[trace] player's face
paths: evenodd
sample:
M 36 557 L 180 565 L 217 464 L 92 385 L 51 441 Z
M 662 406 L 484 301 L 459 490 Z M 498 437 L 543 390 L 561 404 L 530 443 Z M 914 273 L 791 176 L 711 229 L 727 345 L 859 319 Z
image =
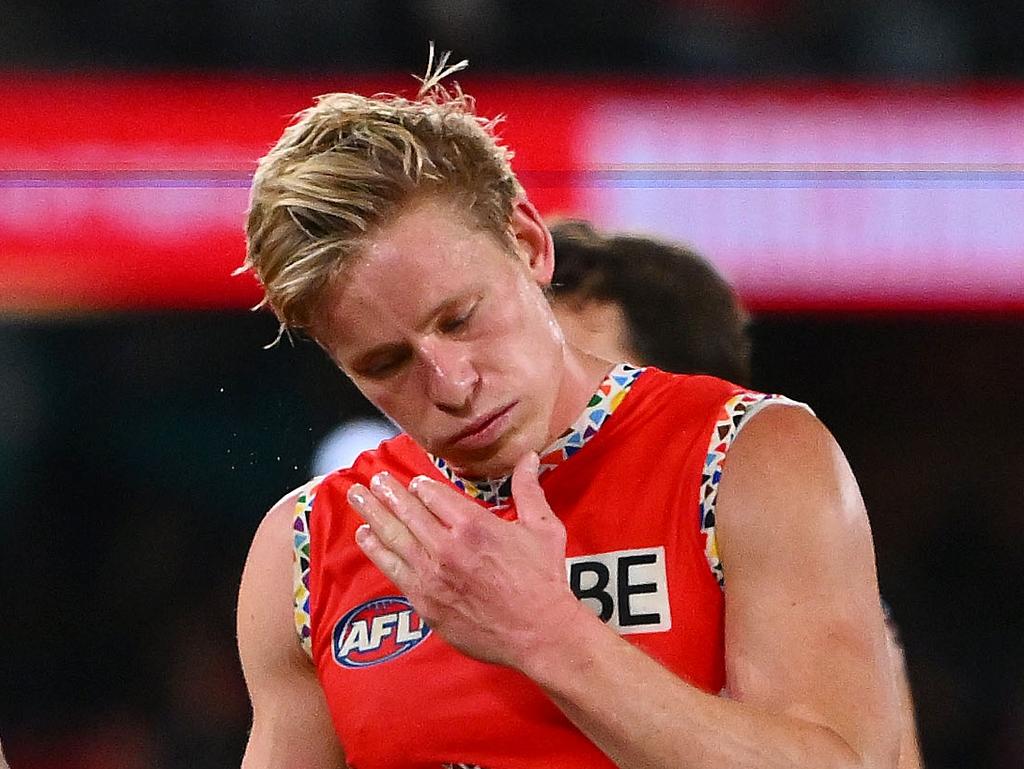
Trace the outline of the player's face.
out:
M 448 203 L 430 199 L 407 210 L 366 241 L 365 249 L 327 293 L 325 305 L 313 330 L 315 337 L 363 393 L 427 451 L 444 457 L 471 478 L 505 474 L 525 452 L 541 449 L 549 442 L 563 368 L 563 337 L 539 285 L 550 280 L 550 249 L 541 254 L 547 234 L 531 209 L 518 208 L 514 218 L 515 247 L 473 226 Z

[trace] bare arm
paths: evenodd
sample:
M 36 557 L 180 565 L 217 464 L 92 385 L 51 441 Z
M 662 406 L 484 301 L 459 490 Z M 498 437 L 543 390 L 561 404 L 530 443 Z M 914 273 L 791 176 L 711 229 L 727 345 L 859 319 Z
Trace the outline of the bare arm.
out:
M 833 757 L 850 750 L 853 766 L 894 767 L 897 758 L 899 718 L 886 633 L 878 594 L 872 541 L 864 505 L 851 470 L 833 438 L 816 419 L 799 409 L 774 407 L 755 417 L 739 435 L 727 458 L 718 503 L 719 547 L 728 570 L 726 593 L 726 654 L 729 688 L 737 699 L 763 710 L 819 725 L 834 744 Z
M 898 754 L 897 713 L 876 582 L 870 532 L 858 489 L 839 449 L 822 425 L 801 410 L 773 406 L 752 419 L 731 448 L 718 497 L 717 522 L 726 575 L 726 663 L 731 700 L 708 694 L 685 683 L 605 625 L 574 598 L 564 578 L 564 528 L 546 505 L 533 461 L 521 461 L 512 480 L 519 520 L 499 521 L 441 484 L 415 480 L 410 493 L 387 478 L 368 489 L 354 487 L 349 497 L 370 525 L 356 536 L 367 555 L 404 590 L 427 621 L 450 642 L 472 656 L 517 668 L 535 681 L 582 731 L 622 769 L 895 769 Z
M 342 751 L 334 732 L 323 694 L 311 662 L 301 646 L 294 628 L 291 541 L 296 494 L 283 499 L 269 512 L 256 533 L 243 574 L 238 603 L 238 638 L 241 661 L 253 708 L 253 724 L 242 765 L 244 769 L 342 769 L 346 765 Z
M 792 409 L 770 409 L 751 421 L 730 451 L 718 499 L 717 522 L 726 573 L 726 662 L 731 700 L 705 694 L 679 680 L 641 652 L 587 619 L 582 632 L 532 657 L 525 671 L 544 687 L 559 707 L 621 767 L 729 767 L 758 769 L 895 768 L 897 752 L 895 704 L 866 518 L 852 477 L 831 437 L 808 414 Z

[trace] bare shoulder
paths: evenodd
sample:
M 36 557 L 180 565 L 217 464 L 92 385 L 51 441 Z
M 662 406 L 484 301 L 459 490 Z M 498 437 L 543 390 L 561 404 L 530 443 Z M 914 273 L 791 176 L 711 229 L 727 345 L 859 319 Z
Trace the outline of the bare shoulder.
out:
M 720 546 L 736 551 L 744 542 L 802 536 L 811 528 L 824 535 L 829 530 L 839 537 L 851 536 L 870 545 L 870 533 L 863 501 L 856 480 L 843 452 L 827 428 L 806 409 L 779 404 L 766 407 L 749 419 L 735 440 L 726 457 L 719 498 L 719 525 L 723 538 Z
M 283 761 L 316 769 L 335 769 L 345 766 L 341 748 L 334 733 L 325 699 L 312 662 L 301 646 L 294 624 L 293 593 L 293 524 L 300 497 L 308 490 L 308 485 L 287 494 L 269 510 L 255 533 L 243 573 L 239 593 L 237 619 L 239 653 L 253 708 L 253 726 L 243 765 L 247 769 L 260 769 L 283 765 Z
M 866 766 L 893 766 L 898 749 L 898 717 L 876 577 L 873 546 L 867 513 L 852 470 L 833 436 L 818 419 L 802 408 L 772 405 L 752 416 L 735 440 L 726 457 L 719 493 L 716 522 L 726 590 L 726 666 L 729 692 L 738 699 L 810 720 L 836 732 L 863 758 Z
M 266 513 L 260 523 L 254 536 L 246 567 L 248 571 L 254 557 L 260 558 L 283 549 L 285 553 L 290 555 L 291 530 L 299 498 L 308 489 L 308 484 L 291 491 L 275 503 Z
M 252 541 L 243 574 L 243 589 L 249 583 L 278 582 L 291 579 L 293 526 L 297 507 L 300 497 L 309 490 L 310 483 L 288 493 L 272 506 L 260 522 Z
M 716 521 L 728 595 L 750 583 L 758 590 L 825 591 L 866 606 L 880 618 L 873 544 L 868 517 L 858 484 L 842 450 L 826 427 L 805 409 L 780 405 L 764 408 L 744 426 L 727 454 L 719 492 Z
M 292 530 L 296 506 L 305 486 L 286 495 L 269 510 L 262 520 L 254 536 L 245 565 L 240 588 L 237 620 L 240 641 L 245 633 L 256 631 L 258 637 L 282 637 L 280 617 L 291 617 L 291 588 L 293 568 L 292 553 Z M 291 623 L 285 623 L 283 628 L 291 632 Z

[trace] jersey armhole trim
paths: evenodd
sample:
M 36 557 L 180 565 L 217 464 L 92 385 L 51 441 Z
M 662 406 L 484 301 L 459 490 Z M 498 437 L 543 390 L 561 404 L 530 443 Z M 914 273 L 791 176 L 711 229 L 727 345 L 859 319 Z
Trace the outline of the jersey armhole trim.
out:
M 322 475 L 307 483 L 300 491 L 296 499 L 293 521 L 292 555 L 293 559 L 293 602 L 295 627 L 301 646 L 312 660 L 312 642 L 309 581 L 310 575 L 310 542 L 309 519 Z
M 727 451 L 744 425 L 755 415 L 767 406 L 782 405 L 802 408 L 813 414 L 809 406 L 780 395 L 751 392 L 747 391 L 733 396 L 723 404 L 713 427 L 702 474 L 699 496 L 699 512 L 700 528 L 704 541 L 705 556 L 709 569 L 723 591 L 725 583 L 723 566 L 719 556 L 715 525 L 717 495 Z

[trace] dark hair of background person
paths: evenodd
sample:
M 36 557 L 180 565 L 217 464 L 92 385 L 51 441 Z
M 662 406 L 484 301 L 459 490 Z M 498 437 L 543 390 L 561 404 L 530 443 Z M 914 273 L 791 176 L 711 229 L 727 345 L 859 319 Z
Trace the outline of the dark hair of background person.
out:
M 551 224 L 556 258 L 551 294 L 557 300 L 615 302 L 622 308 L 626 321 L 629 345 L 645 363 L 664 370 L 710 374 L 743 385 L 750 385 L 751 346 L 748 334 L 749 317 L 730 285 L 701 255 L 684 247 L 634 235 L 604 235 L 582 220 L 562 220 Z

